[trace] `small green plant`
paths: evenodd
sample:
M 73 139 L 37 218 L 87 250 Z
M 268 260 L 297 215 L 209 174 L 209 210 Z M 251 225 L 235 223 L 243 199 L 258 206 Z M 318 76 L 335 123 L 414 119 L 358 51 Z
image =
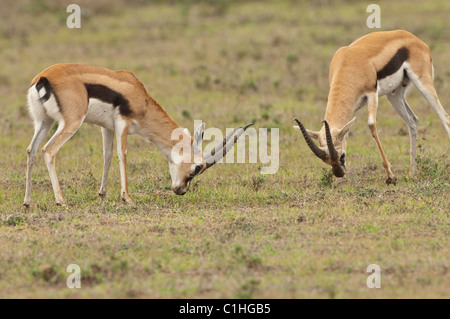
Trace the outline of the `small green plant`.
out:
M 23 216 L 17 215 L 10 215 L 5 219 L 4 224 L 8 226 L 19 226 L 24 223 L 26 222 L 26 220 Z
M 237 298 L 241 298 L 246 299 L 252 298 L 254 294 L 257 290 L 261 281 L 254 279 L 250 279 L 240 287 L 240 289 L 237 293 Z
M 263 175 L 260 175 L 252 177 L 252 181 L 251 185 L 253 190 L 256 192 L 258 192 L 262 187 L 265 181 L 266 177 Z
M 272 104 L 268 103 L 260 103 L 260 109 L 268 111 L 269 110 L 272 108 Z
M 443 159 L 433 158 L 430 154 L 424 153 L 426 154 L 418 154 L 416 161 L 419 172 L 421 177 L 434 180 L 439 179 L 447 175 L 448 176 L 444 163 Z
M 247 91 L 258 91 L 258 88 L 254 80 L 250 78 L 243 81 L 240 88 L 241 93 L 243 93 Z
M 286 62 L 289 68 L 294 64 L 297 62 L 298 62 L 298 56 L 293 54 L 288 54 L 286 58 Z
M 199 78 L 195 80 L 195 84 L 197 88 L 202 89 L 206 89 L 210 88 L 211 80 L 210 76 L 208 75 L 204 75 Z
M 57 268 L 55 265 L 51 264 L 42 264 L 37 268 L 33 269 L 31 273 L 36 279 L 40 279 L 48 283 L 55 284 L 59 282 L 61 278 L 60 274 L 58 273 Z
M 182 113 L 182 115 L 184 118 L 191 119 L 191 115 L 189 111 L 187 110 L 183 110 Z
M 320 178 L 320 185 L 323 187 L 332 187 L 333 183 L 333 174 L 331 171 L 324 168 L 322 170 L 322 175 Z

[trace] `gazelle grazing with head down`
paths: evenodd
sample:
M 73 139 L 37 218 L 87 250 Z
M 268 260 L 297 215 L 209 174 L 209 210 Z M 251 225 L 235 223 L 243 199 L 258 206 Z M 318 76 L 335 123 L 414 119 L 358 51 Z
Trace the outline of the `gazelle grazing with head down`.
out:
M 348 46 L 340 48 L 335 54 L 330 65 L 329 80 L 330 88 L 325 116 L 324 125 L 320 131 L 312 131 L 305 129 L 301 122 L 295 119 L 298 125 L 293 127 L 301 131 L 309 147 L 317 157 L 332 166 L 333 174 L 337 177 L 344 177 L 346 169 L 345 161 L 348 133 L 355 120 L 352 115 L 364 105 L 368 104 L 368 125 L 378 147 L 388 177 L 385 183 L 396 184 L 396 178 L 392 172 L 390 164 L 383 150 L 376 128 L 376 118 L 378 103 L 378 97 L 385 95 L 393 108 L 405 122 L 409 130 L 410 142 L 410 174 L 414 175 L 416 171 L 416 143 L 418 118 L 411 109 L 405 99 L 405 91 L 411 83 L 418 89 L 439 117 L 450 139 L 450 118 L 442 106 L 439 100 L 433 84 L 433 67 L 429 48 L 425 43 L 407 31 L 398 30 L 392 31 L 371 33 L 356 40 Z M 314 143 L 312 139 L 318 140 L 319 146 Z
M 128 190 L 126 168 L 127 138 L 128 134 L 137 134 L 154 143 L 163 153 L 169 164 L 173 192 L 179 195 L 185 194 L 189 187 L 192 178 L 202 173 L 221 159 L 232 147 L 248 126 L 237 128 L 224 139 L 223 143 L 219 145 L 209 154 L 203 157 L 201 146 L 205 123 L 196 128 L 193 139 L 186 131 L 182 130 L 146 90 L 141 82 L 130 71 L 115 71 L 93 66 L 73 64 L 57 64 L 41 72 L 32 80 L 28 95 L 28 105 L 35 127 L 35 132 L 28 149 L 26 187 L 24 205 L 28 207 L 31 202 L 31 191 L 32 169 L 38 149 L 54 121 L 59 123 L 57 131 L 43 148 L 44 157 L 49 173 L 57 205 L 63 205 L 64 201 L 55 168 L 55 156 L 58 151 L 74 134 L 84 122 L 100 125 L 103 137 L 104 169 L 99 194 L 103 200 L 106 194 L 106 183 L 112 157 L 114 134 L 116 138 L 121 181 L 121 196 L 126 203 L 133 203 Z M 172 150 L 176 144 L 181 150 L 190 150 L 189 160 L 180 160 L 181 156 Z M 173 133 L 179 128 L 178 138 L 172 139 Z

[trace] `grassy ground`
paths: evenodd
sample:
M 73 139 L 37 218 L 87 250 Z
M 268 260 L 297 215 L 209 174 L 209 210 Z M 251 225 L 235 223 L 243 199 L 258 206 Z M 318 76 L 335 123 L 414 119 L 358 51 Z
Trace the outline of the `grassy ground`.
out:
M 381 97 L 377 128 L 399 184 L 387 187 L 381 160 L 366 124 L 366 109 L 360 110 L 350 135 L 347 157 L 349 172 L 340 184 L 333 186 L 329 172 L 310 152 L 298 132 L 292 129 L 293 117 L 301 118 L 310 129 L 319 129 L 324 114 L 328 89 L 327 68 L 336 49 L 373 30 L 366 28 L 366 4 L 359 1 L 315 1 L 311 4 L 288 1 L 201 1 L 167 2 L 123 1 L 113 6 L 105 1 L 78 1 L 83 11 L 81 30 L 66 29 L 66 6 L 53 1 L 13 1 L 0 5 L 0 96 L 0 297 L 25 297 L 278 298 L 450 298 L 449 254 L 449 142 L 437 116 L 414 88 L 407 99 L 419 118 L 419 175 L 408 178 L 409 144 L 406 125 Z M 209 126 L 223 129 L 255 121 L 255 127 L 280 127 L 280 168 L 275 175 L 260 175 L 259 164 L 219 164 L 196 180 L 183 198 L 172 194 L 166 161 L 157 149 L 138 138 L 129 137 L 128 160 L 130 191 L 137 204 L 132 207 L 121 204 L 118 164 L 114 161 L 110 172 L 107 203 L 101 205 L 97 197 L 102 165 L 100 128 L 86 123 L 57 155 L 57 170 L 69 208 L 56 207 L 44 161 L 40 153 L 34 170 L 33 209 L 23 209 L 26 151 L 34 130 L 24 100 L 31 78 L 45 67 L 60 62 L 88 63 L 116 69 L 131 69 L 155 98 L 181 126 L 192 129 L 194 119 L 201 119 Z M 431 46 L 436 73 L 435 85 L 445 108 L 450 112 L 450 30 L 448 26 L 449 1 L 379 1 L 383 30 L 402 28 L 413 32 Z M 381 266 L 382 289 L 368 289 L 366 267 L 372 263 Z M 81 268 L 82 289 L 66 288 L 67 265 L 78 264 Z

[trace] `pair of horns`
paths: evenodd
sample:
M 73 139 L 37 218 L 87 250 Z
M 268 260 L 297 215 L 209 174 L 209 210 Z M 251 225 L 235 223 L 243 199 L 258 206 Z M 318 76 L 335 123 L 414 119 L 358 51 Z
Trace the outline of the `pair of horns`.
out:
M 224 138 L 222 143 L 216 146 L 211 152 L 211 153 L 205 156 L 204 159 L 206 163 L 206 169 L 212 166 L 225 156 L 228 152 L 234 145 L 242 134 L 244 133 L 246 129 L 254 124 L 253 122 L 242 127 L 237 127 Z
M 328 123 L 324 119 L 323 123 L 325 124 L 326 138 L 329 154 L 323 150 L 318 147 L 312 140 L 310 136 L 303 125 L 298 119 L 294 119 L 297 123 L 307 144 L 313 153 L 322 160 L 330 159 L 332 163 L 338 161 L 338 155 L 336 150 L 333 144 L 330 129 Z
M 325 128 L 327 145 L 328 149 L 328 153 L 317 146 L 312 140 L 310 136 L 303 125 L 298 119 L 294 119 L 297 123 L 307 144 L 313 153 L 319 158 L 324 161 L 330 161 L 332 166 L 332 171 L 335 176 L 339 177 L 343 177 L 345 173 L 338 160 L 338 154 L 334 146 L 329 126 L 326 120 L 322 121 L 323 124 L 324 122 Z

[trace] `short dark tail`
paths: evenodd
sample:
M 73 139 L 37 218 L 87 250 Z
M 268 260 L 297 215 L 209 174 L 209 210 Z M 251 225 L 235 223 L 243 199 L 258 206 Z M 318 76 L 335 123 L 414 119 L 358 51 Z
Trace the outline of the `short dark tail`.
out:
M 37 91 L 39 92 L 42 88 L 44 88 L 46 93 L 40 98 L 41 103 L 42 102 L 46 102 L 49 99 L 53 89 L 48 80 L 46 77 L 41 77 L 35 86 Z

